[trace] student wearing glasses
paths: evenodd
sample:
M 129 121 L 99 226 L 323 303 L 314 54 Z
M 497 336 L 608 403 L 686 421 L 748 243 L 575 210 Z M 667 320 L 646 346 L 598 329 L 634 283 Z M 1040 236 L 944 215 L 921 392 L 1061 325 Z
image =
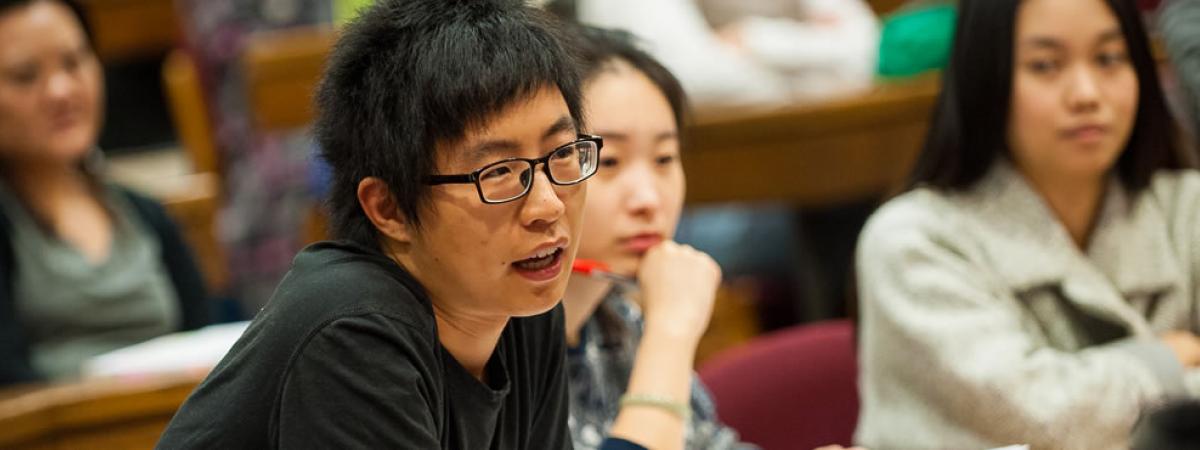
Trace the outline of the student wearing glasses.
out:
M 859 242 L 858 271 L 862 315 L 860 345 L 862 410 L 855 440 L 875 448 L 978 448 L 1026 443 L 1034 448 L 1085 449 L 1129 448 L 1129 434 L 1142 409 L 1159 401 L 1200 393 L 1200 315 L 1200 174 L 1185 169 L 1140 14 L 1131 0 L 963 0 L 956 39 L 927 142 L 905 193 L 887 203 L 869 222 Z
M 317 93 L 316 135 L 332 173 L 330 208 L 337 241 L 315 244 L 302 252 L 272 298 L 231 351 L 184 404 L 158 443 L 161 448 L 333 448 L 570 449 L 561 299 L 579 239 L 587 179 L 596 172 L 602 140 L 580 134 L 582 119 L 578 77 L 553 25 L 541 13 L 516 0 L 389 0 L 376 2 L 342 32 Z
M 637 280 L 638 289 L 580 275 L 571 277 L 564 302 L 569 349 L 568 370 L 571 399 L 571 431 L 576 450 L 600 448 L 611 435 L 654 449 L 685 448 L 723 449 L 738 446 L 737 433 L 718 422 L 713 402 L 692 371 L 696 346 L 708 323 L 722 270 L 707 254 L 671 241 L 683 207 L 685 181 L 680 156 L 680 133 L 686 112 L 686 99 L 680 84 L 668 70 L 635 46 L 631 34 L 582 26 L 572 33 L 583 67 L 585 108 L 591 129 L 606 136 L 606 150 L 599 160 L 602 169 L 590 183 L 579 257 L 604 262 L 613 272 Z

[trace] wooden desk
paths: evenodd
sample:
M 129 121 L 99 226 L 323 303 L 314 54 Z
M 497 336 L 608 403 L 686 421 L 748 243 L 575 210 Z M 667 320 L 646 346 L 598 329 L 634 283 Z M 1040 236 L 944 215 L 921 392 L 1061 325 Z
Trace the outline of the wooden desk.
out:
M 165 54 L 179 42 L 180 28 L 172 0 L 81 0 L 93 30 L 95 48 L 101 59 L 106 62 L 111 62 Z
M 227 287 L 229 275 L 228 265 L 217 237 L 217 219 L 220 207 L 219 180 L 214 173 L 195 173 L 182 176 L 166 184 L 159 186 L 159 191 L 151 193 L 162 202 L 167 212 L 179 226 L 184 237 L 193 251 L 201 272 L 204 276 L 211 293 L 220 293 Z
M 938 88 L 936 78 L 925 78 L 911 82 L 882 86 L 867 95 L 823 104 L 772 110 L 709 112 L 701 115 L 687 135 L 684 162 L 688 179 L 688 202 L 699 203 L 726 201 L 788 201 L 801 206 L 830 204 L 881 195 L 903 177 L 922 141 Z M 313 28 L 258 35 L 250 41 L 243 66 L 248 75 L 251 103 L 258 125 L 266 129 L 303 127 L 312 121 L 312 92 L 336 34 L 331 28 Z
M 868 3 L 877 16 L 881 17 L 881 18 L 898 10 L 907 4 L 907 0 L 868 0 Z
M 902 83 L 879 86 L 872 92 L 860 96 L 819 104 L 753 112 L 702 113 L 686 135 L 683 163 L 688 180 L 688 203 L 740 201 L 784 201 L 800 206 L 820 206 L 879 196 L 894 188 L 904 179 L 922 144 L 939 87 L 936 75 Z
M 256 124 L 260 130 L 280 130 L 307 127 L 314 119 L 313 94 L 323 72 L 326 60 L 337 35 L 333 27 L 319 26 L 260 33 L 251 37 L 242 60 L 248 86 L 248 93 Z
M 153 448 L 165 427 L 181 404 L 204 377 L 203 373 L 197 373 L 137 380 L 95 380 L 53 385 L 16 387 L 0 391 L 0 448 L 11 449 L 148 449 Z

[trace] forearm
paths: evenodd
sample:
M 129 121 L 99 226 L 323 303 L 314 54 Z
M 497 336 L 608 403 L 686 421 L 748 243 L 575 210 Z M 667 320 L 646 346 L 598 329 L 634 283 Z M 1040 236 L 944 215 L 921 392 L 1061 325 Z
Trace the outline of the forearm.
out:
M 667 398 L 685 405 L 690 403 L 692 368 L 696 344 L 695 339 L 670 330 L 660 330 L 648 326 L 640 344 L 626 394 L 649 395 Z M 622 406 L 610 432 L 611 436 L 626 439 L 649 448 L 660 449 L 672 449 L 683 448 L 686 425 L 685 421 L 666 409 L 636 405 Z

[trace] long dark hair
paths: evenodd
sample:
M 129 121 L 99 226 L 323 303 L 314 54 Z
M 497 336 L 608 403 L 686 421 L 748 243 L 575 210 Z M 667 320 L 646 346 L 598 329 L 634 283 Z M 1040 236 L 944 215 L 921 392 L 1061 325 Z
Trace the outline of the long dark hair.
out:
M 906 190 L 924 185 L 949 190 L 964 190 L 983 178 L 997 158 L 1008 155 L 1006 134 L 1012 90 L 1014 33 L 1017 8 L 1022 0 L 961 0 L 954 45 L 948 67 L 943 75 L 942 89 L 935 107 L 927 140 L 908 181 Z M 1178 130 L 1166 104 L 1149 41 L 1139 12 L 1132 0 L 1104 0 L 1119 22 L 1138 81 L 1139 92 L 1135 123 L 1127 144 L 1116 164 L 1116 173 L 1125 187 L 1136 192 L 1146 187 L 1156 170 L 1186 167 L 1178 139 Z
M 612 69 L 614 64 L 620 62 L 628 63 L 632 68 L 645 75 L 662 93 L 671 107 L 677 127 L 681 134 L 688 118 L 689 104 L 684 90 L 678 79 L 664 66 L 648 53 L 641 49 L 635 36 L 625 30 L 607 29 L 583 25 L 570 25 L 568 44 L 579 63 L 581 76 L 585 84 L 607 71 Z
M 643 74 L 661 91 L 671 108 L 677 128 L 682 136 L 688 117 L 689 105 L 681 84 L 675 76 L 652 56 L 638 47 L 637 39 L 626 31 L 601 28 L 576 24 L 570 26 L 568 44 L 578 62 L 580 75 L 585 85 L 600 75 L 612 69 L 614 64 L 620 62 L 628 63 L 633 69 Z M 607 348 L 614 348 L 624 344 L 624 339 L 630 331 L 619 313 L 602 302 L 592 314 L 599 328 L 601 345 Z M 614 292 L 607 295 L 625 295 L 621 292 Z

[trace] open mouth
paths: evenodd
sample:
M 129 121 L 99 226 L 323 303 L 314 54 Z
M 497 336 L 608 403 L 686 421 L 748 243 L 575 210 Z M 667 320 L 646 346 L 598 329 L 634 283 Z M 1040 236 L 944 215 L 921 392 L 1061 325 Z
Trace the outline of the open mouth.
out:
M 533 257 L 512 263 L 516 269 L 523 271 L 540 271 L 555 266 L 559 261 L 563 252 L 563 248 L 551 248 L 543 251 Z

